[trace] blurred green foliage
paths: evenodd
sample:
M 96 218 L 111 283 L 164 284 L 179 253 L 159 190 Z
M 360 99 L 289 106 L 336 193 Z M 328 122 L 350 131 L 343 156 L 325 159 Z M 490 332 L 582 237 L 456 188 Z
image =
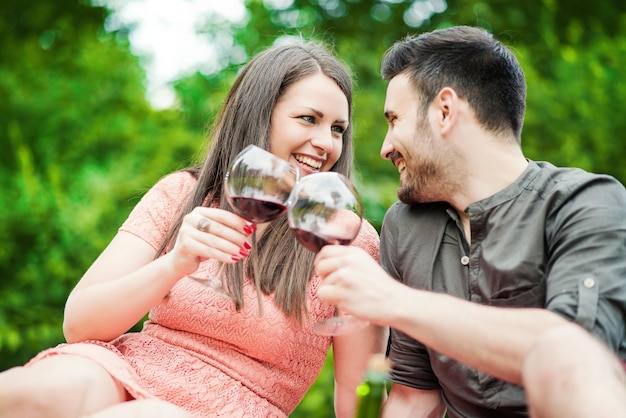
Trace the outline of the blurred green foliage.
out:
M 109 11 L 80 1 L 4 0 L 0 5 L 0 191 L 0 323 L 0 370 L 24 363 L 39 351 L 63 340 L 61 329 L 64 302 L 70 290 L 114 234 L 138 199 L 161 175 L 192 163 L 202 150 L 206 131 L 242 61 L 285 35 L 325 40 L 351 68 L 355 78 L 355 153 L 359 186 L 366 206 L 366 216 L 379 228 L 385 210 L 395 199 L 397 176 L 392 165 L 379 158 L 378 152 L 387 127 L 381 114 L 386 87 L 378 73 L 379 59 L 388 46 L 405 35 L 456 24 L 484 26 L 514 50 L 523 65 L 528 81 L 528 108 L 522 143 L 527 157 L 609 174 L 626 181 L 625 146 L 626 119 L 619 112 L 626 107 L 626 8 L 622 0 L 591 2 L 583 0 L 528 0 L 520 3 L 501 0 L 316 0 L 271 1 L 247 0 L 248 18 L 243 22 L 232 23 L 213 18 L 201 31 L 210 38 L 232 37 L 232 44 L 220 51 L 223 70 L 214 74 L 193 74 L 174 83 L 179 107 L 166 110 L 153 110 L 145 100 L 145 78 L 140 59 L 131 54 L 127 27 L 108 33 L 103 26 Z M 292 417 L 332 417 L 332 356 L 329 357 L 316 383 Z

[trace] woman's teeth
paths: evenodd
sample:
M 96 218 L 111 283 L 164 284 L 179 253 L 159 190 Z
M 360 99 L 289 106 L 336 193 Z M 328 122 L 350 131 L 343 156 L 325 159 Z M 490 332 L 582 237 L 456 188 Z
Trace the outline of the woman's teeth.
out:
M 316 170 L 320 169 L 322 165 L 322 162 L 309 157 L 303 156 L 295 156 L 295 159 L 300 163 L 307 165 Z

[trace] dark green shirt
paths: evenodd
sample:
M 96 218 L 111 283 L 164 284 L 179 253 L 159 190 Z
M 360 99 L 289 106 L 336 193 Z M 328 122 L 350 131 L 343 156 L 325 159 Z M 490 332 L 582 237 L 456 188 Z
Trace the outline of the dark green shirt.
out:
M 466 210 L 471 222 L 471 245 L 467 244 L 458 215 L 450 205 L 443 203 L 408 205 L 396 203 L 387 211 L 381 232 L 381 264 L 392 276 L 411 287 L 449 294 L 476 303 L 498 307 L 542 307 L 580 324 L 602 339 L 622 357 L 626 359 L 626 192 L 622 184 L 610 176 L 591 174 L 574 168 L 557 168 L 550 164 L 530 161 L 528 167 L 518 180 L 497 194 L 470 205 Z M 487 375 L 447 357 L 392 329 L 390 356 L 393 364 L 392 381 L 417 389 L 441 389 L 450 417 L 524 417 L 528 415 L 524 394 L 521 388 Z M 507 332 L 514 336 L 515 328 Z

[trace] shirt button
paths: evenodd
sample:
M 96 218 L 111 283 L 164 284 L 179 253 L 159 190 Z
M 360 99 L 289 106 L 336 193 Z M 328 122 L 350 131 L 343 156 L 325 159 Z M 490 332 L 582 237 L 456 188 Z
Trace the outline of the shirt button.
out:
M 461 261 L 462 266 L 463 265 L 468 265 L 469 263 L 469 257 L 467 256 L 462 256 L 460 261 Z
M 585 278 L 583 282 L 583 286 L 590 289 L 591 287 L 592 289 L 595 285 L 595 280 L 592 278 Z

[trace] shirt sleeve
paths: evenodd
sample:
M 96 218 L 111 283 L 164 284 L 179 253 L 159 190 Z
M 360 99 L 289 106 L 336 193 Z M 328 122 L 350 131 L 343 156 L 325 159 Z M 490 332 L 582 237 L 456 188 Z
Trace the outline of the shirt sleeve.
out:
M 389 359 L 392 366 L 390 373 L 390 378 L 393 382 L 417 389 L 427 390 L 440 389 L 440 385 L 431 367 L 430 356 L 425 346 L 404 333 L 395 330 L 392 326 L 390 336 Z M 388 273 L 397 280 L 404 282 L 397 258 L 397 250 L 398 241 L 407 234 L 400 234 L 400 227 L 397 215 L 402 206 L 396 204 L 387 211 L 381 230 L 381 265 Z
M 402 281 L 398 265 L 395 261 L 397 244 L 396 238 L 398 233 L 396 224 L 398 204 L 395 204 L 389 208 L 384 217 L 381 231 L 380 264 L 387 273 L 398 281 Z
M 154 248 L 158 249 L 170 228 L 177 218 L 182 206 L 186 201 L 196 181 L 194 177 L 188 172 L 181 171 L 167 175 L 161 179 L 147 192 L 133 209 L 129 216 L 119 229 L 137 236 L 145 241 Z
M 584 182 L 571 185 L 561 201 L 557 201 L 550 216 L 546 233 L 549 253 L 546 284 L 546 308 L 580 324 L 602 339 L 616 351 L 624 350 L 626 335 L 624 320 L 626 313 L 626 192 L 621 184 L 610 176 L 594 176 Z

